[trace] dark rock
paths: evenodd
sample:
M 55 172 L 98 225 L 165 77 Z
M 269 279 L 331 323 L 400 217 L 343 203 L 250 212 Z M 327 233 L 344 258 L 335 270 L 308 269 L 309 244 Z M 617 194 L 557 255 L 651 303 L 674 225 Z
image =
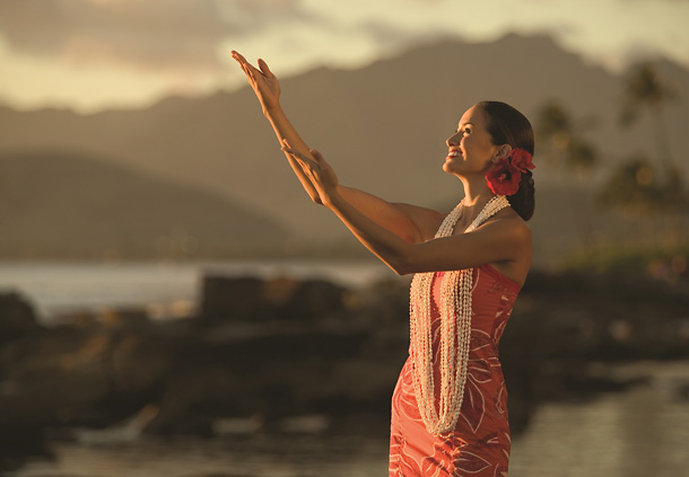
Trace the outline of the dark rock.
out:
M 260 279 L 252 277 L 231 277 L 206 275 L 203 280 L 200 309 L 202 320 L 243 320 L 258 315 L 267 308 L 263 300 L 263 283 Z
M 17 470 L 23 466 L 29 458 L 51 458 L 52 454 L 46 443 L 46 431 L 43 423 L 33 423 L 25 421 L 19 421 L 7 422 L 7 420 L 0 418 L 0 428 L 3 430 L 0 433 L 0 475 L 12 475 L 4 473 Z
M 105 310 L 98 315 L 98 321 L 106 327 L 115 328 L 125 328 L 129 329 L 148 326 L 150 320 L 147 312 L 144 308 L 134 307 L 120 307 L 122 308 L 110 309 Z
M 300 282 L 294 287 L 290 296 L 281 306 L 278 306 L 278 317 L 285 319 L 310 320 L 321 319 L 333 313 L 342 312 L 345 308 L 344 299 L 346 290 L 342 287 L 327 281 L 321 280 L 306 280 Z
M 32 306 L 26 299 L 16 292 L 5 292 L 0 294 L 0 343 L 11 341 L 18 338 L 32 335 L 38 333 L 43 328 L 38 324 L 36 315 Z
M 310 280 L 298 281 L 293 279 L 282 277 L 264 281 L 251 277 L 234 277 L 206 276 L 203 282 L 201 316 L 204 321 L 230 320 L 235 321 L 266 321 L 275 319 L 296 320 L 307 320 L 322 319 L 330 315 L 345 312 L 351 308 L 351 297 L 343 287 L 323 280 Z
M 255 395 L 250 387 L 218 361 L 210 366 L 199 366 L 195 363 L 190 363 L 186 366 L 172 371 L 166 378 L 165 388 L 159 401 L 159 413 L 146 428 L 146 432 L 157 434 L 175 434 L 179 433 L 211 435 L 213 423 L 217 416 L 250 414 L 255 405 Z M 196 362 L 198 356 L 190 358 Z
M 93 404 L 106 396 L 109 390 L 109 384 L 104 365 L 104 359 L 110 345 L 110 336 L 104 333 L 90 334 L 82 334 L 72 330 L 61 328 L 54 330 L 29 343 L 15 343 L 13 354 L 19 358 L 5 373 L 5 383 L 12 388 L 11 396 L 16 397 L 18 402 L 22 402 L 22 409 L 4 407 L 3 412 L 17 413 L 24 412 L 28 415 L 43 416 L 45 425 L 96 424 L 102 421 L 94 410 Z M 9 406 L 11 402 L 4 402 L 5 406 Z
M 124 396 L 131 395 L 148 395 L 159 387 L 159 385 L 174 364 L 173 357 L 173 347 L 167 340 L 163 340 L 155 336 L 128 333 L 112 344 L 107 361 L 107 366 L 111 387 L 111 391 L 118 395 Z

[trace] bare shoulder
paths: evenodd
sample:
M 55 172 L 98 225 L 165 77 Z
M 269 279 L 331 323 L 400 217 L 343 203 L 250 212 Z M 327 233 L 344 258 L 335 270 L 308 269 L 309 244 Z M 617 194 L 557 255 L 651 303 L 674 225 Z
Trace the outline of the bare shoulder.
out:
M 532 240 L 532 232 L 528 225 L 514 209 L 507 207 L 496 214 L 484 223 L 479 229 L 484 229 L 489 230 L 493 233 L 498 234 L 505 239 L 508 240 L 516 246 L 521 246 L 530 247 Z
M 501 248 L 506 254 L 502 259 L 490 263 L 500 272 L 520 285 L 524 284 L 530 267 L 533 253 L 531 229 L 523 219 L 510 207 L 502 210 L 484 224 L 481 228 L 492 229 L 491 235 L 495 240 L 495 246 Z

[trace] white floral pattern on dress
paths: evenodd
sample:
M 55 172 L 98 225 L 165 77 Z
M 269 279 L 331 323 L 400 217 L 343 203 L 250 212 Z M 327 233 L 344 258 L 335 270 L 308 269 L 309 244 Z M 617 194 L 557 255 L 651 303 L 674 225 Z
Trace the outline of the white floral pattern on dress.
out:
M 390 458 L 389 475 L 397 477 L 429 476 L 434 477 L 507 477 L 511 442 L 510 438 L 507 407 L 507 391 L 498 354 L 498 343 L 503 333 L 519 291 L 519 286 L 488 265 L 474 269 L 474 286 L 472 291 L 473 311 L 471 337 L 465 392 L 458 422 L 454 432 L 438 437 L 428 433 L 419 413 L 415 397 L 412 378 L 412 361 L 408 359 L 402 369 L 393 394 L 390 445 Z M 438 277 L 443 273 L 438 271 L 433 286 L 433 298 L 435 302 L 431 307 L 435 327 L 439 317 L 437 303 L 440 296 L 437 289 Z M 434 333 L 434 356 L 437 356 L 438 334 Z

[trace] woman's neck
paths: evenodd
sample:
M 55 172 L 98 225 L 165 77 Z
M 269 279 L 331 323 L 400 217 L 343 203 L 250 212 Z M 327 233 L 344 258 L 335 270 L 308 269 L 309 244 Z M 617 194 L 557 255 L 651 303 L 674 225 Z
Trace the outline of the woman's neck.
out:
M 488 202 L 495 195 L 489 188 L 483 176 L 474 178 L 459 177 L 463 185 L 464 193 L 464 197 L 462 201 L 462 206 L 465 211 L 464 219 L 470 221 L 474 219 Z

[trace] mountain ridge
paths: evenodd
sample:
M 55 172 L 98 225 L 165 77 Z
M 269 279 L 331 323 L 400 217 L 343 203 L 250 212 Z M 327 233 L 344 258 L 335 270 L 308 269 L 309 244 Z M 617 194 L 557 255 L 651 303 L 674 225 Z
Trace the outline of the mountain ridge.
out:
M 235 255 L 246 249 L 265 247 L 275 248 L 288 239 L 287 233 L 272 220 L 220 197 L 188 187 L 171 186 L 162 181 L 74 151 L 33 151 L 0 154 L 0 225 L 3 231 L 0 247 L 0 257 L 122 259 L 145 258 L 172 259 Z
M 440 170 L 446 151 L 445 138 L 453 131 L 462 111 L 481 99 L 500 99 L 515 105 L 535 122 L 537 109 L 548 99 L 557 98 L 568 107 L 582 134 L 599 148 L 603 171 L 633 153 L 655 155 L 647 132 L 653 125 L 647 116 L 627 131 L 618 127 L 617 119 L 624 78 L 563 49 L 547 35 L 520 36 L 513 33 L 490 43 L 468 43 L 449 39 L 416 47 L 355 70 L 320 68 L 281 80 L 283 107 L 306 142 L 320 150 L 335 169 L 342 183 L 363 189 L 394 202 L 407 202 L 447 211 L 461 198 L 460 183 Z M 278 221 L 285 229 L 302 238 L 318 237 L 324 242 L 348 239 L 346 229 L 327 211 L 312 204 L 294 177 L 252 92 L 246 87 L 232 92 L 220 91 L 205 97 L 164 99 L 143 110 L 119 110 L 83 116 L 57 111 L 18 113 L 0 107 L 0 151 L 30 148 L 82 150 L 171 183 L 195 187 L 245 205 Z M 583 180 L 558 173 L 541 162 L 537 143 L 534 175 L 537 191 L 557 191 L 560 184 L 581 188 L 581 194 L 590 194 L 603 173 Z M 689 112 L 679 101 L 664 109 L 672 151 L 679 159 L 686 130 Z M 660 73 L 668 72 L 683 98 L 689 97 L 689 71 L 671 62 L 660 62 Z M 561 233 L 556 224 L 538 225 L 544 241 Z M 540 207 L 549 207 L 552 200 L 538 194 L 534 226 L 538 223 Z M 599 214 L 595 206 L 582 204 L 582 214 Z M 575 239 L 560 251 L 582 244 Z M 551 210 L 543 216 L 558 216 Z

